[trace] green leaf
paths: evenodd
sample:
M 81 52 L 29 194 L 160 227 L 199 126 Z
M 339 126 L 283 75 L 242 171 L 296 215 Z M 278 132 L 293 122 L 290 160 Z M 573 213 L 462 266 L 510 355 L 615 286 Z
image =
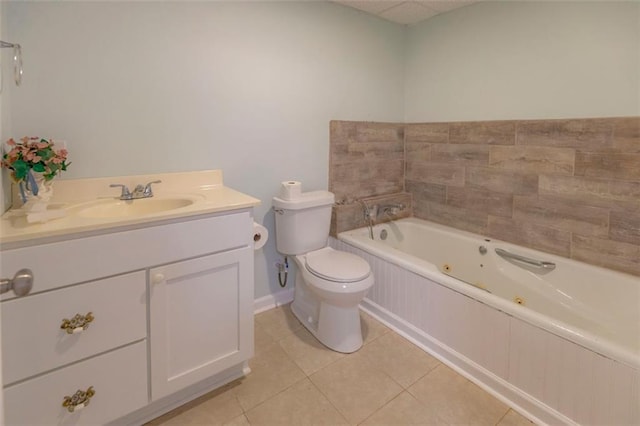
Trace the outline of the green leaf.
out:
M 29 168 L 27 164 L 24 160 L 18 159 L 13 164 L 15 179 L 19 181 L 25 179 L 28 173 L 29 169 Z
M 44 160 L 46 161 L 52 157 L 54 153 L 53 152 L 51 149 L 46 149 L 42 150 L 39 150 L 35 153 L 39 156 Z
M 46 171 L 45 166 L 43 163 L 40 162 L 33 165 L 33 170 L 36 172 L 42 173 Z

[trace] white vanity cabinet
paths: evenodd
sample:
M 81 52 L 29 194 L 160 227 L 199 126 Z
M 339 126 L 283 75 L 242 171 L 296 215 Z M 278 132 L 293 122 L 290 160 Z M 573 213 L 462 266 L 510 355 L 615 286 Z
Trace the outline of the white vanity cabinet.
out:
M 100 231 L 32 245 L 3 246 L 0 255 L 0 271 L 9 277 L 22 268 L 32 269 L 35 282 L 31 294 L 19 299 L 8 293 L 2 296 L 2 354 L 6 425 L 138 423 L 190 399 L 207 390 L 201 383 L 219 374 L 224 375 L 219 384 L 241 375 L 246 362 L 253 355 L 253 262 L 251 209 L 240 209 Z M 63 406 L 64 397 L 89 391 L 89 403 L 72 410 Z M 61 328 L 63 319 L 71 319 L 76 315 L 91 319 L 86 328 L 71 326 L 70 333 Z M 189 387 L 198 388 L 190 394 Z

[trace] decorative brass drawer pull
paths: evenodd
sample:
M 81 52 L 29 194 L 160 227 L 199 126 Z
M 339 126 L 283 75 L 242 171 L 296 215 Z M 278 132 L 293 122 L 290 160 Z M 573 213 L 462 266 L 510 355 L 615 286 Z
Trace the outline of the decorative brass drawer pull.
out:
M 81 332 L 87 329 L 89 325 L 94 319 L 91 311 L 85 315 L 76 314 L 71 320 L 64 318 L 60 327 L 60 328 L 64 330 L 69 334 L 73 334 Z
M 95 391 L 91 385 L 86 391 L 79 390 L 72 396 L 65 396 L 63 400 L 62 406 L 67 408 L 68 411 L 72 413 L 76 411 L 80 410 L 90 404 L 90 399 L 95 395 Z

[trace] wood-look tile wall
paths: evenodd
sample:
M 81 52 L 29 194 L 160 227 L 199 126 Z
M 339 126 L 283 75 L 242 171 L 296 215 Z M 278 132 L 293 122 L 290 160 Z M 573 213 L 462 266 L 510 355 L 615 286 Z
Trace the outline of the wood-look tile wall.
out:
M 409 217 L 412 211 L 410 195 L 403 193 L 405 167 L 404 144 L 404 123 L 384 123 L 331 121 L 330 128 L 329 190 L 335 194 L 336 200 L 332 213 L 331 232 L 333 236 L 342 231 L 363 227 L 369 223 L 365 220 L 362 202 L 369 206 L 400 203 L 407 207 L 394 218 Z M 392 219 L 381 215 L 375 222 L 383 222 Z
M 624 118 L 428 123 L 402 125 L 378 123 L 332 122 L 330 174 L 330 189 L 348 205 L 350 198 L 368 197 L 404 191 L 412 196 L 414 216 L 495 238 L 640 276 L 640 117 Z M 386 154 L 397 164 L 403 161 L 404 174 L 401 182 L 398 177 L 398 170 L 384 169 Z M 371 152 L 359 141 L 359 134 L 375 139 L 379 145 L 370 142 Z M 404 159 L 399 158 L 397 145 L 400 134 L 404 134 Z M 334 164 L 352 172 L 344 183 Z M 374 176 L 379 180 L 375 185 L 368 181 Z M 345 128 L 351 136 L 345 139 Z
M 335 195 L 337 203 L 350 202 L 357 199 L 396 193 L 403 191 L 404 171 L 404 124 L 398 123 L 380 123 L 358 122 L 332 121 L 330 125 L 330 159 L 329 188 Z

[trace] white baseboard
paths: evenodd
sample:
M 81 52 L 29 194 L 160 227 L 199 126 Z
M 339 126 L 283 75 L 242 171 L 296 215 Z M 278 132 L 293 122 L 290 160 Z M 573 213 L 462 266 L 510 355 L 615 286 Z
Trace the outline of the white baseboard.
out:
M 274 308 L 288 303 L 292 301 L 294 296 L 294 288 L 286 289 L 277 292 L 254 300 L 254 315 Z

